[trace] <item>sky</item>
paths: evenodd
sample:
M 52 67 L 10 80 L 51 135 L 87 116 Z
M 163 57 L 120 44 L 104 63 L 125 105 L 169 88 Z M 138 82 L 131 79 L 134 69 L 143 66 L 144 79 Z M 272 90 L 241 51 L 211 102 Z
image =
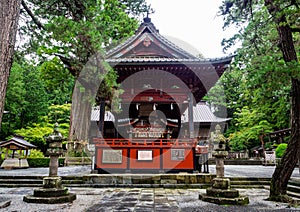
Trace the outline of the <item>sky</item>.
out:
M 234 34 L 233 30 L 227 30 L 224 32 L 222 28 L 223 24 L 222 17 L 217 16 L 218 9 L 222 2 L 222 0 L 146 0 L 156 12 L 153 14 L 149 15 L 153 23 L 162 35 L 168 38 L 179 46 L 195 54 L 201 53 L 205 58 L 211 58 L 222 57 L 228 55 L 233 52 L 222 53 L 222 49 L 221 42 L 223 38 L 227 38 Z M 182 46 L 183 42 L 188 43 Z

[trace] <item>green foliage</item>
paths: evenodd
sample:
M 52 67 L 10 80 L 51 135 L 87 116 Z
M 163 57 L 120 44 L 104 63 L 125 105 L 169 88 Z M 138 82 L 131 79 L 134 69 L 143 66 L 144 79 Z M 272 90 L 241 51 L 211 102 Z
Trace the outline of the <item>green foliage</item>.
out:
M 67 102 L 71 102 L 72 91 L 73 89 L 74 79 L 70 76 L 69 72 L 64 66 L 62 62 L 56 57 L 55 56 L 52 60 L 43 62 L 38 68 L 40 73 L 40 79 L 43 83 L 49 96 L 49 103 L 52 104 L 61 105 L 66 103 Z
M 81 150 L 75 150 L 69 151 L 68 149 L 68 157 L 88 157 L 87 153 L 85 151 Z
M 41 151 L 45 153 L 48 147 L 48 145 L 46 142 L 45 137 L 52 133 L 55 122 L 59 122 L 59 130 L 65 138 L 68 137 L 69 127 L 70 109 L 71 105 L 67 104 L 63 105 L 53 105 L 49 107 L 49 111 L 48 116 L 44 116 L 41 123 L 34 123 L 28 127 L 16 130 L 13 132 L 22 136 L 29 142 L 37 146 Z
M 36 5 L 36 13 L 43 15 L 48 14 L 47 21 L 45 25 L 46 32 L 46 38 L 43 45 L 41 45 L 38 51 L 40 56 L 52 55 L 55 53 L 66 56 L 68 58 L 72 57 L 72 68 L 77 70 L 71 74 L 77 78 L 80 70 L 90 57 L 92 55 L 103 49 L 103 48 L 129 36 L 133 33 L 137 26 L 137 21 L 128 15 L 127 11 L 136 3 L 140 2 L 141 4 L 145 5 L 145 1 L 122 1 L 128 4 L 121 4 L 118 0 L 96 1 L 74 2 L 70 2 L 69 7 L 61 7 L 65 3 L 49 0 L 48 1 L 50 6 L 47 11 L 41 6 L 45 4 L 45 2 L 34 1 Z M 60 7 L 60 11 L 56 10 Z
M 36 123 L 35 127 L 40 128 L 44 132 L 48 127 L 47 123 L 69 119 L 65 117 L 61 118 L 58 117 L 50 118 L 44 116 L 48 113 L 43 110 L 50 105 L 61 105 L 71 101 L 72 93 L 75 81 L 84 67 L 92 56 L 100 53 L 104 56 L 104 51 L 115 46 L 121 41 L 127 38 L 133 34 L 138 25 L 138 19 L 143 12 L 150 12 L 151 8 L 147 4 L 146 0 L 90 0 L 82 1 L 76 0 L 72 1 L 68 0 L 64 1 L 48 0 L 43 1 L 33 0 L 22 1 L 23 9 L 21 10 L 22 22 L 18 33 L 26 38 L 19 48 L 23 55 L 30 55 L 31 63 L 35 65 L 35 69 L 32 69 L 24 75 L 25 87 L 29 86 L 25 83 L 33 79 L 35 85 L 30 85 L 31 90 L 28 97 L 25 92 L 24 100 L 28 99 L 33 100 L 28 104 L 20 103 L 27 106 L 24 114 L 20 112 L 22 119 L 21 124 L 11 129 L 16 129 L 28 127 L 27 131 L 34 131 L 31 124 Z M 117 102 L 117 99 L 110 99 L 116 97 L 119 95 L 112 95 L 112 88 L 117 87 L 116 78 L 116 74 L 112 68 L 107 68 L 106 64 L 100 64 L 101 68 L 109 71 L 105 76 L 97 75 L 96 79 L 104 79 L 98 91 L 100 97 Z M 89 78 L 81 78 L 82 85 L 88 85 L 93 89 L 100 86 L 97 84 L 93 84 Z M 79 102 L 89 101 L 94 103 L 96 99 L 78 99 Z M 39 144 L 42 144 L 41 137 L 38 136 Z M 48 98 L 47 104 L 44 104 L 44 98 Z M 68 127 L 61 124 L 60 126 L 65 129 Z M 36 120 L 42 116 L 44 120 Z M 86 92 L 91 92 L 86 86 Z M 36 87 L 40 88 L 39 92 L 35 92 L 34 90 L 38 91 Z M 27 12 L 26 5 L 31 11 Z M 72 123 L 77 124 L 75 119 Z M 31 135 L 32 140 L 38 141 L 32 137 Z M 31 72 L 35 75 L 31 76 Z M 77 111 L 82 111 L 81 108 Z M 10 128 L 8 125 L 6 129 Z
M 4 114 L 2 122 L 1 132 L 1 136 L 0 138 L 4 139 L 5 137 L 9 136 L 12 130 L 21 126 L 21 118 L 20 114 L 22 114 L 23 106 L 25 102 L 25 95 L 26 91 L 24 82 L 23 69 L 21 65 L 17 63 L 13 63 L 12 66 L 9 77 L 5 102 L 5 110 L 10 112 L 8 114 Z
M 35 149 L 30 149 L 30 156 L 29 154 L 28 158 L 43 158 L 44 156 L 43 152 L 39 151 L 41 150 Z
M 54 123 L 58 122 L 60 124 L 60 128 L 62 127 L 61 125 L 64 124 L 68 124 L 70 120 L 70 112 L 71 104 L 65 104 L 61 105 L 51 105 L 49 108 L 49 112 L 47 116 L 49 124 L 50 123 Z
M 30 168 L 31 167 L 49 167 L 50 159 L 49 157 L 45 157 L 41 158 L 28 158 L 27 160 Z M 59 166 L 64 166 L 64 162 L 65 158 L 59 158 L 58 160 Z
M 39 79 L 39 73 L 35 67 L 29 64 L 24 60 L 17 61 L 13 63 L 9 79 L 7 90 L 5 106 L 5 110 L 10 112 L 5 118 L 4 116 L 3 129 L 1 136 L 2 139 L 8 136 L 12 133 L 14 129 L 25 127 L 32 123 L 39 122 L 39 118 L 47 113 L 48 109 L 48 96 L 41 81 Z
M 70 101 L 73 82 L 72 75 L 76 79 L 84 66 L 92 56 L 99 52 L 103 53 L 103 49 L 114 47 L 116 44 L 133 34 L 138 25 L 136 18 L 139 18 L 141 13 L 152 10 L 144 0 L 109 0 L 65 1 L 46 0 L 46 1 L 29 0 L 25 2 L 35 5 L 31 8 L 37 19 L 43 19 L 43 24 L 38 25 L 37 22 L 32 20 L 27 22 L 25 26 L 21 27 L 21 32 L 31 38 L 29 44 L 32 50 L 36 52 L 42 61 L 41 72 L 41 77 L 50 96 L 51 103 L 56 104 L 61 104 Z M 106 84 L 101 90 L 102 94 L 109 99 L 111 87 L 110 84 L 115 84 L 116 77 L 114 73 L 105 78 Z M 56 57 L 52 55 L 59 55 L 61 61 Z M 39 32 L 37 36 L 32 32 Z M 40 30 L 36 30 L 37 25 Z M 59 94 L 64 93 L 65 95 Z
M 283 155 L 287 147 L 287 143 L 282 143 L 280 144 L 279 144 L 275 151 L 276 157 L 277 158 L 281 158 Z
M 299 77 L 300 64 L 294 61 L 289 63 L 285 62 L 280 48 L 277 28 L 275 23 L 264 4 L 264 0 L 255 2 L 239 0 L 233 0 L 231 1 L 224 1 L 220 9 L 220 13 L 224 18 L 225 23 L 224 28 L 235 25 L 238 29 L 238 34 L 227 40 L 223 40 L 224 51 L 229 49 L 237 43 L 241 44 L 241 47 L 237 49 L 235 57 L 229 72 L 225 73 L 215 87 L 210 90 L 206 98 L 217 110 L 217 116 L 226 108 L 228 116 L 232 118 L 226 135 L 230 137 L 230 145 L 235 150 L 239 150 L 252 147 L 260 144 L 264 134 L 274 130 L 284 129 L 290 127 L 290 99 L 291 77 Z M 286 14 L 289 23 L 296 26 L 298 22 L 295 18 L 295 8 L 292 4 L 282 8 L 283 2 L 280 6 L 284 14 Z M 300 38 L 295 32 L 295 44 L 299 44 Z M 295 45 L 298 54 L 300 45 Z
M 7 91 L 6 96 L 6 109 L 12 114 L 18 114 L 22 113 L 22 109 L 21 105 L 25 102 L 25 96 L 26 92 L 24 80 L 23 70 L 23 66 L 16 62 L 12 64 L 12 66 L 8 83 Z
M 23 120 L 22 127 L 28 125 L 28 124 L 38 122 L 39 117 L 40 117 L 47 114 L 48 104 L 48 97 L 43 84 L 42 83 L 39 78 L 39 73 L 38 71 L 35 67 L 31 66 L 27 69 L 26 69 L 24 73 L 25 77 L 24 76 L 25 86 L 26 92 L 24 97 L 26 101 L 22 108 L 23 108 L 22 114 Z
M 47 144 L 45 140 L 45 136 L 50 134 L 53 130 L 53 125 L 49 124 L 45 126 L 41 124 L 33 124 L 32 126 L 20 129 L 15 131 L 16 134 L 23 136 L 25 140 L 26 140 L 34 145 L 36 145 L 38 149 L 39 149 L 43 152 L 45 152 L 47 148 Z

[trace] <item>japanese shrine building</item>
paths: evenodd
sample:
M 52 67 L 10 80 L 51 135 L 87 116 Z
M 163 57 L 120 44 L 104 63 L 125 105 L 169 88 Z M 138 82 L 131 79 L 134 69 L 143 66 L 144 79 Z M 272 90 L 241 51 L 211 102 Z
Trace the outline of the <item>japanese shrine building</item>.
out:
M 121 95 L 120 113 L 114 115 L 112 124 L 104 127 L 101 138 L 94 138 L 96 151 L 95 162 L 95 168 L 99 173 L 122 172 L 165 172 L 194 171 L 196 166 L 195 151 L 200 126 L 194 123 L 193 106 L 197 105 L 224 72 L 232 60 L 232 56 L 216 59 L 205 59 L 199 58 L 182 49 L 162 36 L 152 23 L 150 18 L 146 18 L 133 36 L 108 52 L 106 61 L 114 68 L 118 75 L 117 81 L 124 91 Z M 188 119 L 182 124 L 182 115 L 188 110 Z

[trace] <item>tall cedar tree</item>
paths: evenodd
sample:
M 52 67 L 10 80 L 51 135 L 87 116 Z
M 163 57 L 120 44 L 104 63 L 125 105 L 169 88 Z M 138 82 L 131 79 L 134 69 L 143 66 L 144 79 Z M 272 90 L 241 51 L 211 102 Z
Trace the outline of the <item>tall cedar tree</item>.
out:
M 0 17 L 0 24 L 1 28 L 0 33 L 0 130 L 1 132 L 2 115 L 3 117 L 5 99 L 6 91 L 10 70 L 12 65 L 16 35 L 18 26 L 18 22 L 20 11 L 20 6 L 21 0 L 0 0 L 0 8 L 1 12 Z
M 287 185 L 293 171 L 296 166 L 297 162 L 300 158 L 300 80 L 294 76 L 292 76 L 291 99 L 291 137 L 286 151 L 272 176 L 270 191 L 270 200 L 281 201 L 288 201 L 289 199 L 286 195 Z M 273 18 L 276 24 L 279 37 L 279 48 L 281 49 L 283 56 L 285 62 L 289 64 L 295 62 L 293 63 L 298 63 L 298 60 L 293 40 L 292 29 L 288 22 L 286 17 L 284 13 L 283 13 L 275 0 L 265 0 L 265 4 L 267 7 L 270 14 Z M 295 1 L 291 1 L 291 5 L 295 4 Z
M 45 33 L 42 39 L 45 43 L 40 50 L 43 54 L 54 55 L 58 56 L 67 68 L 76 81 L 73 91 L 70 125 L 69 140 L 86 141 L 89 137 L 90 131 L 90 114 L 93 101 L 102 99 L 109 100 L 112 95 L 112 88 L 115 84 L 116 75 L 113 70 L 106 66 L 103 61 L 103 56 L 97 52 L 101 52 L 103 47 L 132 34 L 137 25 L 137 21 L 132 17 L 136 17 L 142 12 L 149 9 L 145 0 L 108 0 L 104 1 L 100 0 L 96 1 L 92 0 L 83 1 L 79 0 L 68 0 L 64 1 L 48 0 L 44 1 L 32 0 L 22 0 L 22 5 L 27 14 L 31 19 L 31 23 L 36 29 L 37 34 Z M 98 98 L 94 97 L 94 90 L 98 88 Z M 40 19 L 47 20 L 46 24 L 41 23 Z M 82 70 L 89 70 L 88 73 L 82 74 Z M 105 83 L 98 85 L 102 78 Z

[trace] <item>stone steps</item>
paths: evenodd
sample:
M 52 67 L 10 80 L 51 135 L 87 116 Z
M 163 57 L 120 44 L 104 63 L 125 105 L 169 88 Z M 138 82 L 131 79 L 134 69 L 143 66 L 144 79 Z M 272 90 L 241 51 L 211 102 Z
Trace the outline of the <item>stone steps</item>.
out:
M 43 185 L 43 176 L 0 176 L 0 187 L 7 187 L 11 188 L 16 187 L 42 187 Z M 71 177 L 67 176 L 69 177 L 62 177 L 62 183 L 64 186 L 73 187 L 80 187 L 84 186 L 84 182 L 82 178 L 83 177 Z
M 291 179 L 288 184 L 287 189 L 287 194 L 292 197 L 298 200 L 300 200 L 300 179 L 291 178 Z
M 265 188 L 265 187 L 270 185 L 270 182 L 271 178 L 263 178 L 245 177 L 246 178 L 238 177 L 234 177 L 230 178 L 231 183 L 231 187 L 234 188 Z
M 92 165 L 92 161 L 90 157 L 69 157 L 65 158 L 65 165 L 70 166 L 86 165 Z
M 103 188 L 113 187 L 118 188 L 157 188 L 176 189 L 205 189 L 209 187 L 211 185 L 207 184 L 117 184 L 113 185 L 109 184 L 84 184 L 83 187 Z

